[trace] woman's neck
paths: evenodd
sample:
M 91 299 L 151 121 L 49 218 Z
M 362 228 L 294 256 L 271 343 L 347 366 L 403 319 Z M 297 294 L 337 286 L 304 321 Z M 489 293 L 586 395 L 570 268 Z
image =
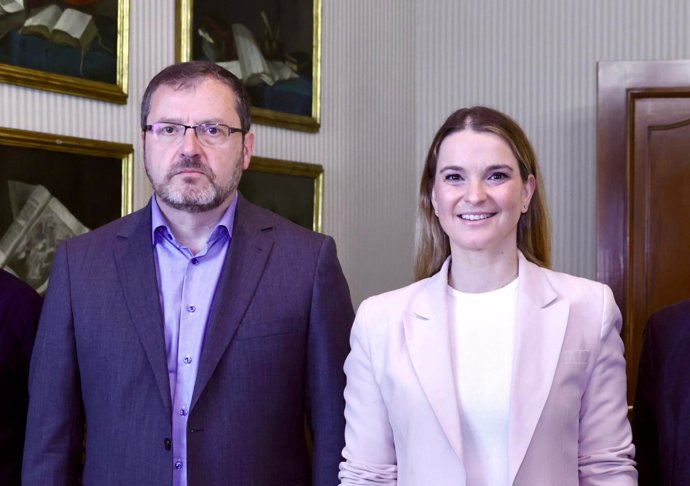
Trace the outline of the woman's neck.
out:
M 451 264 L 448 277 L 450 286 L 462 292 L 475 293 L 492 291 L 503 287 L 518 277 L 518 252 L 516 248 L 514 252 L 496 254 L 487 252 L 453 252 L 451 256 Z

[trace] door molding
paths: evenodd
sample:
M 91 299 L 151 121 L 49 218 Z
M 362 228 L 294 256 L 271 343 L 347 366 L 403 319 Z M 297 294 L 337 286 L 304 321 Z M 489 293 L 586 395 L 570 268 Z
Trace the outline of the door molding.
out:
M 630 271 L 632 235 L 630 207 L 632 209 L 635 118 L 635 103 L 643 98 L 690 96 L 690 61 L 612 61 L 598 63 L 597 134 L 597 215 L 596 230 L 597 258 L 597 279 L 609 285 L 612 289 L 623 316 L 623 340 L 625 344 L 628 382 L 628 401 L 632 404 L 642 340 L 644 322 L 631 324 L 632 310 L 632 283 Z

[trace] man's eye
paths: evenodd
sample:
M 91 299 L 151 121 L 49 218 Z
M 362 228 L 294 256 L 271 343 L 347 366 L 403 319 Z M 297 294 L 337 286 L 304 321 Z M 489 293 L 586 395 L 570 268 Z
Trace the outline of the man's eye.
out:
M 159 125 L 156 131 L 159 135 L 173 135 L 177 133 L 177 127 L 173 125 Z
M 203 133 L 208 136 L 212 136 L 213 137 L 221 135 L 221 131 L 219 127 L 216 125 L 206 125 L 202 126 Z

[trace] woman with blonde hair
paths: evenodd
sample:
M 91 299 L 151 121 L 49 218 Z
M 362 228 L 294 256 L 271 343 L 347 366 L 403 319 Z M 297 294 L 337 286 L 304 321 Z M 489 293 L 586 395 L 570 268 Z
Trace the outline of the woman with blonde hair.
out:
M 522 129 L 509 117 L 485 106 L 456 110 L 439 129 L 429 150 L 420 186 L 415 269 L 418 281 L 410 286 L 367 299 L 359 308 L 351 336 L 351 352 L 346 362 L 346 445 L 340 473 L 341 484 L 380 484 L 405 486 L 510 485 L 520 486 L 636 485 L 630 428 L 627 418 L 625 364 L 620 336 L 621 316 L 608 286 L 550 270 L 550 232 L 544 190 L 534 152 Z

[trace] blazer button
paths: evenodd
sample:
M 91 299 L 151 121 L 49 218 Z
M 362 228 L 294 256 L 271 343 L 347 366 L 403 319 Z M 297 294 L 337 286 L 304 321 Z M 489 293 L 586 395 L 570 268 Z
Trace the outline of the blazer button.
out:
M 171 439 L 167 438 L 165 438 L 164 441 L 164 446 L 167 451 L 170 451 L 171 449 Z

